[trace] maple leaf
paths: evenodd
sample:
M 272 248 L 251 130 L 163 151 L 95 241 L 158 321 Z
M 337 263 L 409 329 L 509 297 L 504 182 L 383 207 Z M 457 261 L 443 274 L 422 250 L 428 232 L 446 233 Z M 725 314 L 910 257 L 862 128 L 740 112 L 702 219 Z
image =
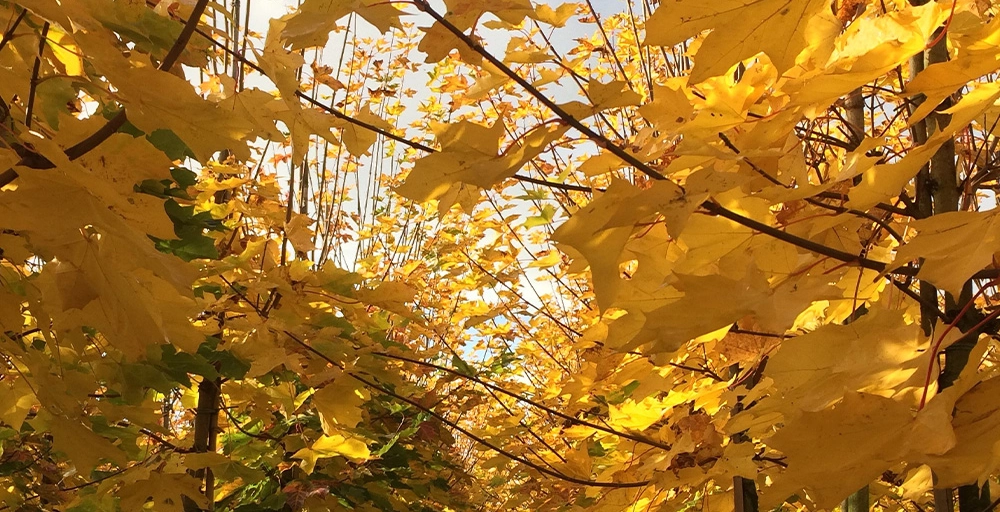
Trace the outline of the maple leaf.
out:
M 694 0 L 679 0 L 660 6 L 647 21 L 645 45 L 673 46 L 706 30 L 714 29 L 701 44 L 691 78 L 692 83 L 700 82 L 709 77 L 722 74 L 738 62 L 762 52 L 766 53 L 780 73 L 792 68 L 796 57 L 806 44 L 804 22 L 828 6 L 821 0 L 796 1 L 792 0 L 725 0 L 708 4 Z
M 641 191 L 623 181 L 615 180 L 606 192 L 579 211 L 553 233 L 553 240 L 560 244 L 561 249 L 577 260 L 584 258 L 591 268 L 599 306 L 603 309 L 610 307 L 616 298 L 620 280 L 618 264 L 621 258 L 621 252 L 633 229 L 631 225 L 601 229 L 604 225 L 609 223 L 620 207 L 638 195 Z
M 329 37 L 329 33 L 337 28 L 337 21 L 353 12 L 358 14 L 381 31 L 386 32 L 393 28 L 402 29 L 399 17 L 402 12 L 392 5 L 376 0 L 306 0 L 299 5 L 297 12 L 283 18 L 284 26 L 280 31 L 282 39 L 289 44 L 293 50 L 326 45 Z
M 691 510 L 755 512 L 754 488 L 762 505 L 827 510 L 861 487 L 883 503 L 922 508 L 934 483 L 971 495 L 998 472 L 996 389 L 989 339 L 996 335 L 994 162 L 998 26 L 995 1 L 866 4 L 779 0 L 670 1 L 646 18 L 598 4 L 533 5 L 529 0 L 409 2 L 309 0 L 266 24 L 245 1 L 226 6 L 201 0 L 137 2 L 27 0 L 0 6 L 8 22 L 0 49 L 0 386 L 0 446 L 8 472 L 0 471 L 0 498 L 6 505 L 88 510 L 278 509 L 483 510 Z
M 123 488 L 119 495 L 122 506 L 132 510 L 144 510 L 150 502 L 157 512 L 183 512 L 186 508 L 184 500 L 189 500 L 197 506 L 204 506 L 208 501 L 206 497 L 201 494 L 197 478 L 184 473 L 178 474 L 167 474 L 153 473 L 146 479 L 131 482 Z
M 902 441 L 911 417 L 908 406 L 888 398 L 862 393 L 847 393 L 840 404 L 831 409 L 804 414 L 800 420 L 786 426 L 768 440 L 768 444 L 784 453 L 789 471 L 762 495 L 762 507 L 777 506 L 789 495 L 805 487 L 816 506 L 823 508 L 832 507 L 862 486 L 874 480 L 906 453 L 909 447 Z
M 997 236 L 997 216 L 995 212 L 946 212 L 927 219 L 916 221 L 911 225 L 919 234 L 897 251 L 893 266 L 897 266 L 923 257 L 918 276 L 957 296 L 968 278 L 994 261 L 994 256 L 1000 249 L 1000 240 Z
M 333 435 L 345 428 L 349 429 L 354 428 L 363 420 L 363 413 L 361 407 L 370 397 L 369 392 L 347 376 L 342 376 L 333 383 L 326 385 L 315 393 L 312 398 L 313 402 L 320 414 L 324 432 L 328 435 Z

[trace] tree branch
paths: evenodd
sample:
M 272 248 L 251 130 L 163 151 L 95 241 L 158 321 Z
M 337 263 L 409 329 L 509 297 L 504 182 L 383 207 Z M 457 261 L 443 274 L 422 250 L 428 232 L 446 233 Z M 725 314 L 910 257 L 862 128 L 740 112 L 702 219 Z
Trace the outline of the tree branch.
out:
M 630 153 L 607 138 L 593 130 L 571 115 L 501 61 L 487 51 L 484 47 L 461 30 L 436 11 L 424 0 L 414 0 L 414 5 L 429 15 L 467 45 L 500 70 L 507 76 L 568 124 L 618 157 L 644 174 L 654 179 L 662 180 L 666 178 Z
M 27 13 L 27 10 L 22 8 L 20 13 L 4 33 L 0 42 L 0 51 L 2 51 L 12 38 L 14 32 L 19 25 L 25 17 Z
M 449 21 L 429 5 L 426 0 L 414 0 L 414 5 L 429 15 L 474 51 L 495 66 L 563 120 L 599 145 L 651 178 L 659 180 L 668 179 L 607 138 L 597 133 L 570 115 L 500 60 L 491 54 L 480 44 Z M 843 251 L 785 232 L 780 229 L 741 215 L 709 200 L 702 203 L 701 207 L 709 213 L 723 217 L 777 239 L 814 253 L 873 270 L 884 271 L 888 264 Z M 914 275 L 918 269 L 911 267 L 905 267 L 891 272 L 900 275 Z M 978 278 L 982 274 L 1000 274 L 1000 270 L 992 269 L 975 274 Z
M 97 147 L 120 129 L 127 122 L 126 112 L 123 107 L 116 115 L 109 120 L 105 125 L 82 141 L 63 151 L 70 160 L 78 159 Z M 176 41 L 158 67 L 160 71 L 168 72 L 176 62 L 197 28 L 198 23 L 208 4 L 208 0 L 198 0 L 190 16 Z M 55 166 L 48 158 L 28 149 L 17 165 L 37 169 L 49 169 Z M 17 178 L 17 173 L 13 168 L 0 173 L 0 188 L 7 185 Z
M 408 404 L 428 414 L 456 431 L 460 432 L 474 441 L 508 458 L 546 475 L 568 482 L 586 486 L 608 488 L 631 488 L 644 487 L 650 484 L 649 480 L 634 482 L 600 482 L 575 478 L 542 466 L 508 451 L 475 434 L 440 414 L 414 400 L 396 393 L 392 390 L 346 370 L 343 365 L 335 361 L 303 341 L 288 331 L 282 331 L 296 343 L 312 353 L 336 367 L 344 370 L 346 374 L 365 385 L 386 395 Z
M 25 113 L 25 124 L 28 129 L 31 128 L 34 106 L 39 78 L 39 73 L 47 36 L 50 26 L 49 22 L 44 22 L 39 37 L 38 51 L 33 64 Z
M 375 351 L 370 353 L 382 357 L 407 362 L 444 372 L 473 382 L 491 390 L 504 394 L 524 403 L 528 404 L 547 413 L 573 423 L 595 429 L 613 435 L 625 438 L 643 444 L 669 451 L 671 449 L 670 445 L 641 436 L 619 431 L 590 422 L 556 410 L 504 388 L 451 368 L 420 360 L 384 352 Z

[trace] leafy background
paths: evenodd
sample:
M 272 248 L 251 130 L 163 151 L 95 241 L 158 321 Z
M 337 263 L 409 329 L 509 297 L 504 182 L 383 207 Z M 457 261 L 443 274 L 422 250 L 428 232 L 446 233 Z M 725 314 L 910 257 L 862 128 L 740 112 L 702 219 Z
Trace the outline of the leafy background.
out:
M 527 0 L 459 1 L 304 0 L 293 7 L 274 2 L 28 0 L 0 3 L 0 146 L 0 498 L 4 510 L 124 511 L 481 510 L 710 511 L 866 509 L 992 511 L 989 487 L 1000 461 L 996 364 L 997 142 L 1000 19 L 992 1 L 745 0 L 547 4 Z

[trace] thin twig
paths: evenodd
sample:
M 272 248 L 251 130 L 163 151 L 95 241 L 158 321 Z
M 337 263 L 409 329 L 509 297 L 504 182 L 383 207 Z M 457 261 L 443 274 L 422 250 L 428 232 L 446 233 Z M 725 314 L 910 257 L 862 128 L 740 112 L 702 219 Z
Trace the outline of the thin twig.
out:
M 0 42 L 0 51 L 2 51 L 12 38 L 14 32 L 21 22 L 25 17 L 27 13 L 27 10 L 22 8 L 20 13 L 4 33 Z
M 558 479 L 585 486 L 608 488 L 631 488 L 644 487 L 650 484 L 649 480 L 634 482 L 600 482 L 576 478 L 553 470 L 517 455 L 479 436 L 437 412 L 421 404 L 417 401 L 399 394 L 390 389 L 351 372 L 347 371 L 343 365 L 335 361 L 287 331 L 283 331 L 287 336 L 304 348 L 332 365 L 345 371 L 345 374 L 367 386 L 386 395 L 408 404 L 418 409 L 440 421 L 454 430 L 463 434 L 479 444 L 539 472 Z
M 658 180 L 667 180 L 664 176 L 609 139 L 597 133 L 569 114 L 505 64 L 490 53 L 478 42 L 449 21 L 442 15 L 432 8 L 426 0 L 414 0 L 414 5 L 429 15 L 465 44 L 496 67 L 568 124 L 579 131 L 591 140 L 649 177 Z M 847 263 L 882 272 L 888 268 L 888 264 L 836 249 L 786 232 L 780 229 L 744 216 L 708 199 L 699 206 L 709 213 L 726 218 L 741 225 L 803 249 Z M 900 275 L 912 275 L 905 272 L 916 273 L 917 269 L 912 267 L 905 267 L 891 272 Z M 983 275 L 1000 275 L 1000 269 L 991 269 L 977 273 L 976 277 Z
M 34 61 L 29 86 L 29 91 L 26 105 L 25 124 L 29 130 L 31 127 L 36 93 L 39 82 L 39 75 L 41 63 L 46 43 L 48 30 L 50 26 L 49 22 L 45 22 L 42 27 L 39 38 L 38 51 Z
M 670 445 L 644 437 L 602 426 L 564 413 L 504 388 L 451 368 L 404 356 L 375 351 L 371 354 L 381 357 L 403 361 L 444 372 L 471 381 L 491 390 L 504 394 L 524 403 L 528 404 L 547 413 L 573 423 L 602 431 L 606 433 L 625 438 L 633 441 L 669 451 L 671 449 Z M 697 369 L 689 368 L 696 371 Z

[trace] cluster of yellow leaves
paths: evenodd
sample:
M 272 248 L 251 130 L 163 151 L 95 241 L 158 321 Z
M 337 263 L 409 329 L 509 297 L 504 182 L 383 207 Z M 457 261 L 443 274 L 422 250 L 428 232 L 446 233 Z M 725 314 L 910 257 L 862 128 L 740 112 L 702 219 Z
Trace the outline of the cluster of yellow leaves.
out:
M 997 472 L 999 438 L 991 332 L 976 345 L 954 386 L 937 389 L 938 350 L 961 345 L 954 298 L 971 296 L 970 278 L 996 275 L 995 199 L 967 186 L 960 211 L 917 216 L 915 178 L 938 151 L 967 139 L 966 175 L 995 182 L 979 152 L 990 143 L 1000 89 L 982 77 L 999 69 L 996 8 L 990 3 L 855 2 L 842 12 L 819 0 L 666 1 L 646 18 L 605 14 L 588 5 L 534 5 L 527 0 L 423 2 L 308 0 L 270 23 L 259 47 L 219 59 L 245 58 L 234 73 L 213 73 L 207 45 L 231 46 L 201 34 L 183 45 L 180 61 L 211 76 L 195 88 L 184 73 L 159 67 L 182 35 L 189 4 L 27 0 L 2 9 L 12 19 L 27 19 L 0 53 L 0 98 L 10 100 L 0 161 L 17 173 L 0 191 L 1 442 L 48 453 L 25 480 L 2 475 L 8 506 L 36 499 L 86 510 L 184 510 L 184 499 L 207 505 L 199 479 L 225 506 L 252 505 L 274 510 L 459 508 L 505 510 L 672 510 L 695 504 L 720 512 L 734 507 L 734 476 L 756 483 L 763 507 L 832 507 L 860 487 L 889 478 L 876 492 L 889 508 L 924 497 L 932 481 L 942 487 L 984 482 Z M 353 54 L 335 70 L 319 57 L 350 14 L 388 35 L 372 42 L 356 36 Z M 919 327 L 931 310 L 915 301 L 914 281 L 938 287 L 946 319 L 929 335 Z M 950 59 L 914 73 L 909 64 L 945 24 Z M 103 114 L 127 116 L 128 124 L 77 159 L 71 149 L 107 124 Z M 850 126 L 844 100 L 860 91 L 870 110 L 860 126 Z M 976 293 L 973 308 L 981 317 L 994 313 L 993 293 Z M 273 82 L 274 93 L 243 86 L 243 73 Z M 423 93 L 401 85 L 425 70 L 431 78 Z M 223 428 L 203 437 L 207 410 Z M 314 56 L 312 84 L 302 78 L 308 55 Z M 330 261 L 353 251 L 348 272 Z M 911 135 L 919 122 L 932 129 L 924 141 Z M 52 167 L 26 166 L 26 150 Z

